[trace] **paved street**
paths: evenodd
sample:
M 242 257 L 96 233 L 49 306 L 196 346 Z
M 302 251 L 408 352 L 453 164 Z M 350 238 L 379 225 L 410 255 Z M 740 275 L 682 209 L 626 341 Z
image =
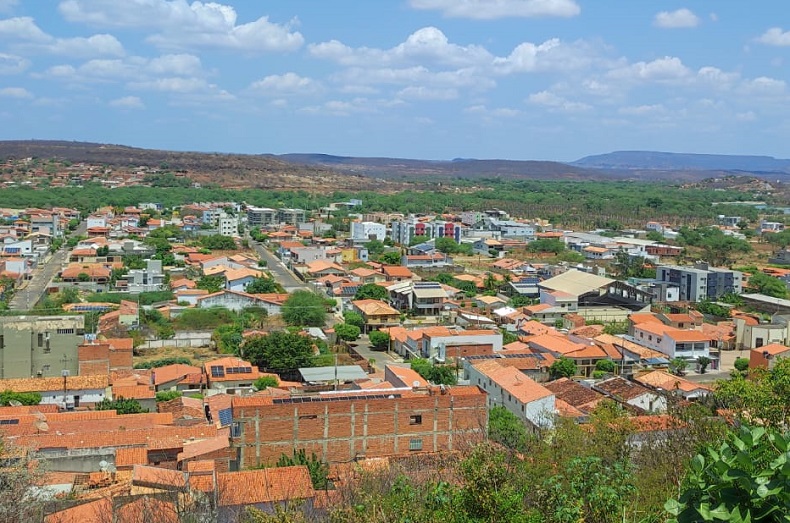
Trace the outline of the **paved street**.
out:
M 394 364 L 408 367 L 398 355 L 394 353 L 388 354 L 387 351 L 383 351 L 373 350 L 370 345 L 369 340 L 367 335 L 362 335 L 360 338 L 351 344 L 358 353 L 364 358 L 369 361 L 374 358 L 375 362 L 375 366 L 379 369 L 383 369 L 385 365 Z
M 40 300 L 51 281 L 61 269 L 67 258 L 69 250 L 64 244 L 56 253 L 47 256 L 34 271 L 31 280 L 26 281 L 22 288 L 18 289 L 15 293 L 10 303 L 10 309 L 15 310 L 30 310 Z M 73 234 L 78 235 L 85 234 L 87 225 L 84 220 Z
M 300 280 L 275 256 L 259 243 L 250 238 L 250 244 L 260 256 L 261 258 L 267 262 L 267 268 L 279 283 L 284 287 L 286 291 L 290 293 L 296 290 L 303 290 L 314 291 L 311 287 Z

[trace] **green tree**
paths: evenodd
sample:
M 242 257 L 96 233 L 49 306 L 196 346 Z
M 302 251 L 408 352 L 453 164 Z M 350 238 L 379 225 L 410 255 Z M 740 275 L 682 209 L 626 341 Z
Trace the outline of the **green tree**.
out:
M 320 327 L 324 326 L 326 319 L 326 310 L 324 299 L 319 295 L 308 291 L 298 290 L 289 296 L 282 305 L 281 312 L 283 318 L 286 323 L 293 326 L 305 326 Z
M 417 236 L 413 236 L 409 242 L 409 246 L 412 246 L 427 242 L 430 238 L 428 236 L 422 235 L 415 235 Z
M 401 255 L 399 251 L 389 251 L 381 254 L 378 259 L 381 263 L 391 265 L 399 265 L 401 262 Z
M 782 299 L 786 298 L 788 294 L 787 289 L 787 285 L 782 281 L 778 279 L 761 272 L 756 272 L 747 280 L 747 286 L 755 291 L 755 292 Z
M 454 254 L 459 253 L 461 249 L 459 244 L 454 238 L 448 237 L 440 237 L 435 239 L 435 248 L 439 251 L 443 253 L 450 254 Z
M 277 377 L 270 375 L 262 376 L 256 379 L 253 384 L 256 390 L 264 390 L 270 387 L 276 387 L 279 385 L 279 381 Z
M 381 254 L 385 250 L 385 246 L 383 242 L 377 239 L 373 239 L 364 244 L 370 254 L 375 255 Z
M 89 282 L 90 280 L 90 276 L 89 274 L 84 272 L 80 272 L 77 276 L 77 281 L 80 282 Z
M 198 289 L 202 289 L 206 290 L 210 293 L 214 293 L 224 289 L 225 285 L 225 280 L 223 276 L 219 275 L 208 275 L 200 278 L 197 282 L 196 286 Z
M 452 366 L 431 364 L 428 360 L 420 358 L 415 358 L 409 361 L 412 369 L 428 381 L 438 385 L 455 385 L 457 382 L 456 368 Z
M 612 374 L 616 373 L 616 366 L 614 361 L 607 359 L 597 360 L 595 367 L 596 371 L 601 371 L 605 373 Z
M 353 325 L 361 329 L 364 327 L 364 319 L 361 314 L 353 311 L 347 311 L 343 313 L 343 317 L 346 324 Z
M 697 358 L 697 362 L 700 374 L 705 374 L 707 368 L 711 362 L 710 358 L 705 356 L 701 356 Z
M 566 248 L 565 244 L 560 240 L 556 239 L 539 239 L 531 242 L 527 245 L 527 251 L 535 253 L 550 253 L 559 254 L 565 250 Z
M 358 339 L 361 333 L 360 328 L 355 325 L 350 324 L 346 323 L 343 323 L 335 325 L 335 332 L 340 340 L 349 342 Z
M 778 358 L 770 370 L 758 368 L 751 371 L 748 379 L 738 375 L 730 379 L 717 382 L 713 396 L 717 406 L 723 408 L 731 410 L 737 417 L 745 421 L 758 420 L 767 426 L 786 427 L 790 417 L 790 404 L 787 400 L 790 396 L 790 358 Z
M 489 420 L 488 435 L 490 439 L 511 449 L 521 452 L 525 452 L 527 448 L 530 437 L 525 424 L 516 416 L 503 406 L 494 406 L 489 413 Z
M 706 521 L 729 521 L 735 523 L 772 523 L 787 522 L 790 512 L 790 464 L 788 457 L 790 438 L 779 429 L 742 425 L 737 432 L 731 433 L 724 443 L 713 442 L 691 460 L 690 469 L 677 499 L 671 499 L 665 504 L 666 512 L 675 519 L 668 520 L 674 523 L 694 523 Z
M 577 369 L 575 362 L 564 356 L 554 361 L 550 367 L 549 371 L 551 379 L 553 380 L 565 377 L 566 378 L 570 378 L 576 375 Z
M 200 243 L 203 247 L 212 250 L 234 250 L 238 248 L 233 238 L 227 236 L 223 236 L 218 234 L 201 237 Z
M 360 286 L 354 296 L 354 300 L 372 299 L 379 300 L 386 300 L 388 297 L 387 289 L 379 285 L 370 283 Z
M 40 404 L 42 397 L 40 393 L 36 392 L 14 392 L 10 390 L 6 390 L 0 393 L 0 406 L 6 406 L 10 405 L 12 401 L 17 401 L 24 405 L 32 406 Z
M 249 361 L 254 365 L 279 371 L 296 369 L 302 367 L 309 367 L 313 366 L 314 349 L 312 340 L 303 334 L 277 331 L 263 336 L 253 336 L 246 339 L 240 348 L 240 355 Z
M 180 391 L 172 390 L 168 390 L 166 391 L 162 391 L 156 392 L 156 402 L 164 402 L 169 401 L 173 399 L 181 397 L 184 394 Z
M 148 409 L 144 409 L 137 400 L 120 397 L 112 400 L 105 398 L 95 405 L 95 410 L 115 410 L 119 415 L 124 414 L 135 414 L 148 412 Z
M 658 242 L 664 242 L 665 240 L 663 234 L 657 231 L 648 231 L 645 237 L 646 237 L 647 240 Z
M 381 350 L 389 348 L 390 338 L 389 333 L 375 330 L 368 334 L 371 345 L 376 349 Z
M 742 373 L 748 372 L 749 366 L 749 358 L 737 357 L 734 362 L 734 368 L 738 371 Z
M 315 453 L 308 457 L 304 449 L 294 450 L 293 456 L 282 455 L 277 462 L 277 467 L 302 466 L 306 466 L 310 475 L 313 488 L 319 490 L 329 489 L 329 465 L 323 462 L 317 457 Z
M 255 294 L 284 293 L 283 287 L 272 278 L 267 276 L 263 276 L 255 279 L 246 286 L 245 289 L 246 293 Z
M 679 376 L 683 376 L 688 366 L 688 361 L 685 359 L 680 357 L 676 357 L 669 361 L 669 368 L 671 372 Z

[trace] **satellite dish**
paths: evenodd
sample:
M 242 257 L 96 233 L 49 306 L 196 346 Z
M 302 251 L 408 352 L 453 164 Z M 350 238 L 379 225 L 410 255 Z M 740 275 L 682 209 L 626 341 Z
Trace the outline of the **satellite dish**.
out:
M 33 424 L 39 432 L 47 432 L 49 429 L 47 422 L 43 421 L 37 421 Z
M 19 401 L 14 399 L 13 399 L 12 399 L 8 402 L 10 406 L 19 407 L 24 405 Z
M 412 387 L 414 388 L 418 388 L 420 385 L 420 381 L 416 380 L 414 382 L 413 380 Z
M 46 421 L 46 416 L 42 413 L 41 412 L 36 410 L 37 411 L 33 411 L 32 414 L 38 421 Z
M 106 472 L 109 466 L 109 463 L 105 460 L 103 460 L 99 462 L 99 467 L 102 472 Z

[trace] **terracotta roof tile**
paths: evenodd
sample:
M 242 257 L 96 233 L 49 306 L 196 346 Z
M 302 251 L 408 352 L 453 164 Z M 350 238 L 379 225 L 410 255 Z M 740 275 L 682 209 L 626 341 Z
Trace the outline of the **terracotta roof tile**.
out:
M 218 505 L 223 506 L 233 506 L 266 503 L 272 503 L 311 498 L 315 495 L 310 478 L 309 472 L 306 466 L 292 466 L 257 470 L 223 473 L 218 474 Z

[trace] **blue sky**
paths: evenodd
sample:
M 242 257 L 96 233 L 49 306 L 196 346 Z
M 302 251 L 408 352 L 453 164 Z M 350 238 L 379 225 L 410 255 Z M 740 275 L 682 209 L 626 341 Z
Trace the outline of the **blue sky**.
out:
M 448 159 L 455 157 L 572 160 L 590 154 L 629 149 L 790 156 L 785 148 L 790 129 L 790 100 L 787 67 L 790 62 L 790 13 L 784 0 L 762 1 L 758 10 L 738 1 L 490 0 L 225 0 L 210 2 L 175 0 L 0 0 L 0 139 L 58 139 L 102 142 L 163 149 L 256 153 L 319 152 L 326 154 Z

